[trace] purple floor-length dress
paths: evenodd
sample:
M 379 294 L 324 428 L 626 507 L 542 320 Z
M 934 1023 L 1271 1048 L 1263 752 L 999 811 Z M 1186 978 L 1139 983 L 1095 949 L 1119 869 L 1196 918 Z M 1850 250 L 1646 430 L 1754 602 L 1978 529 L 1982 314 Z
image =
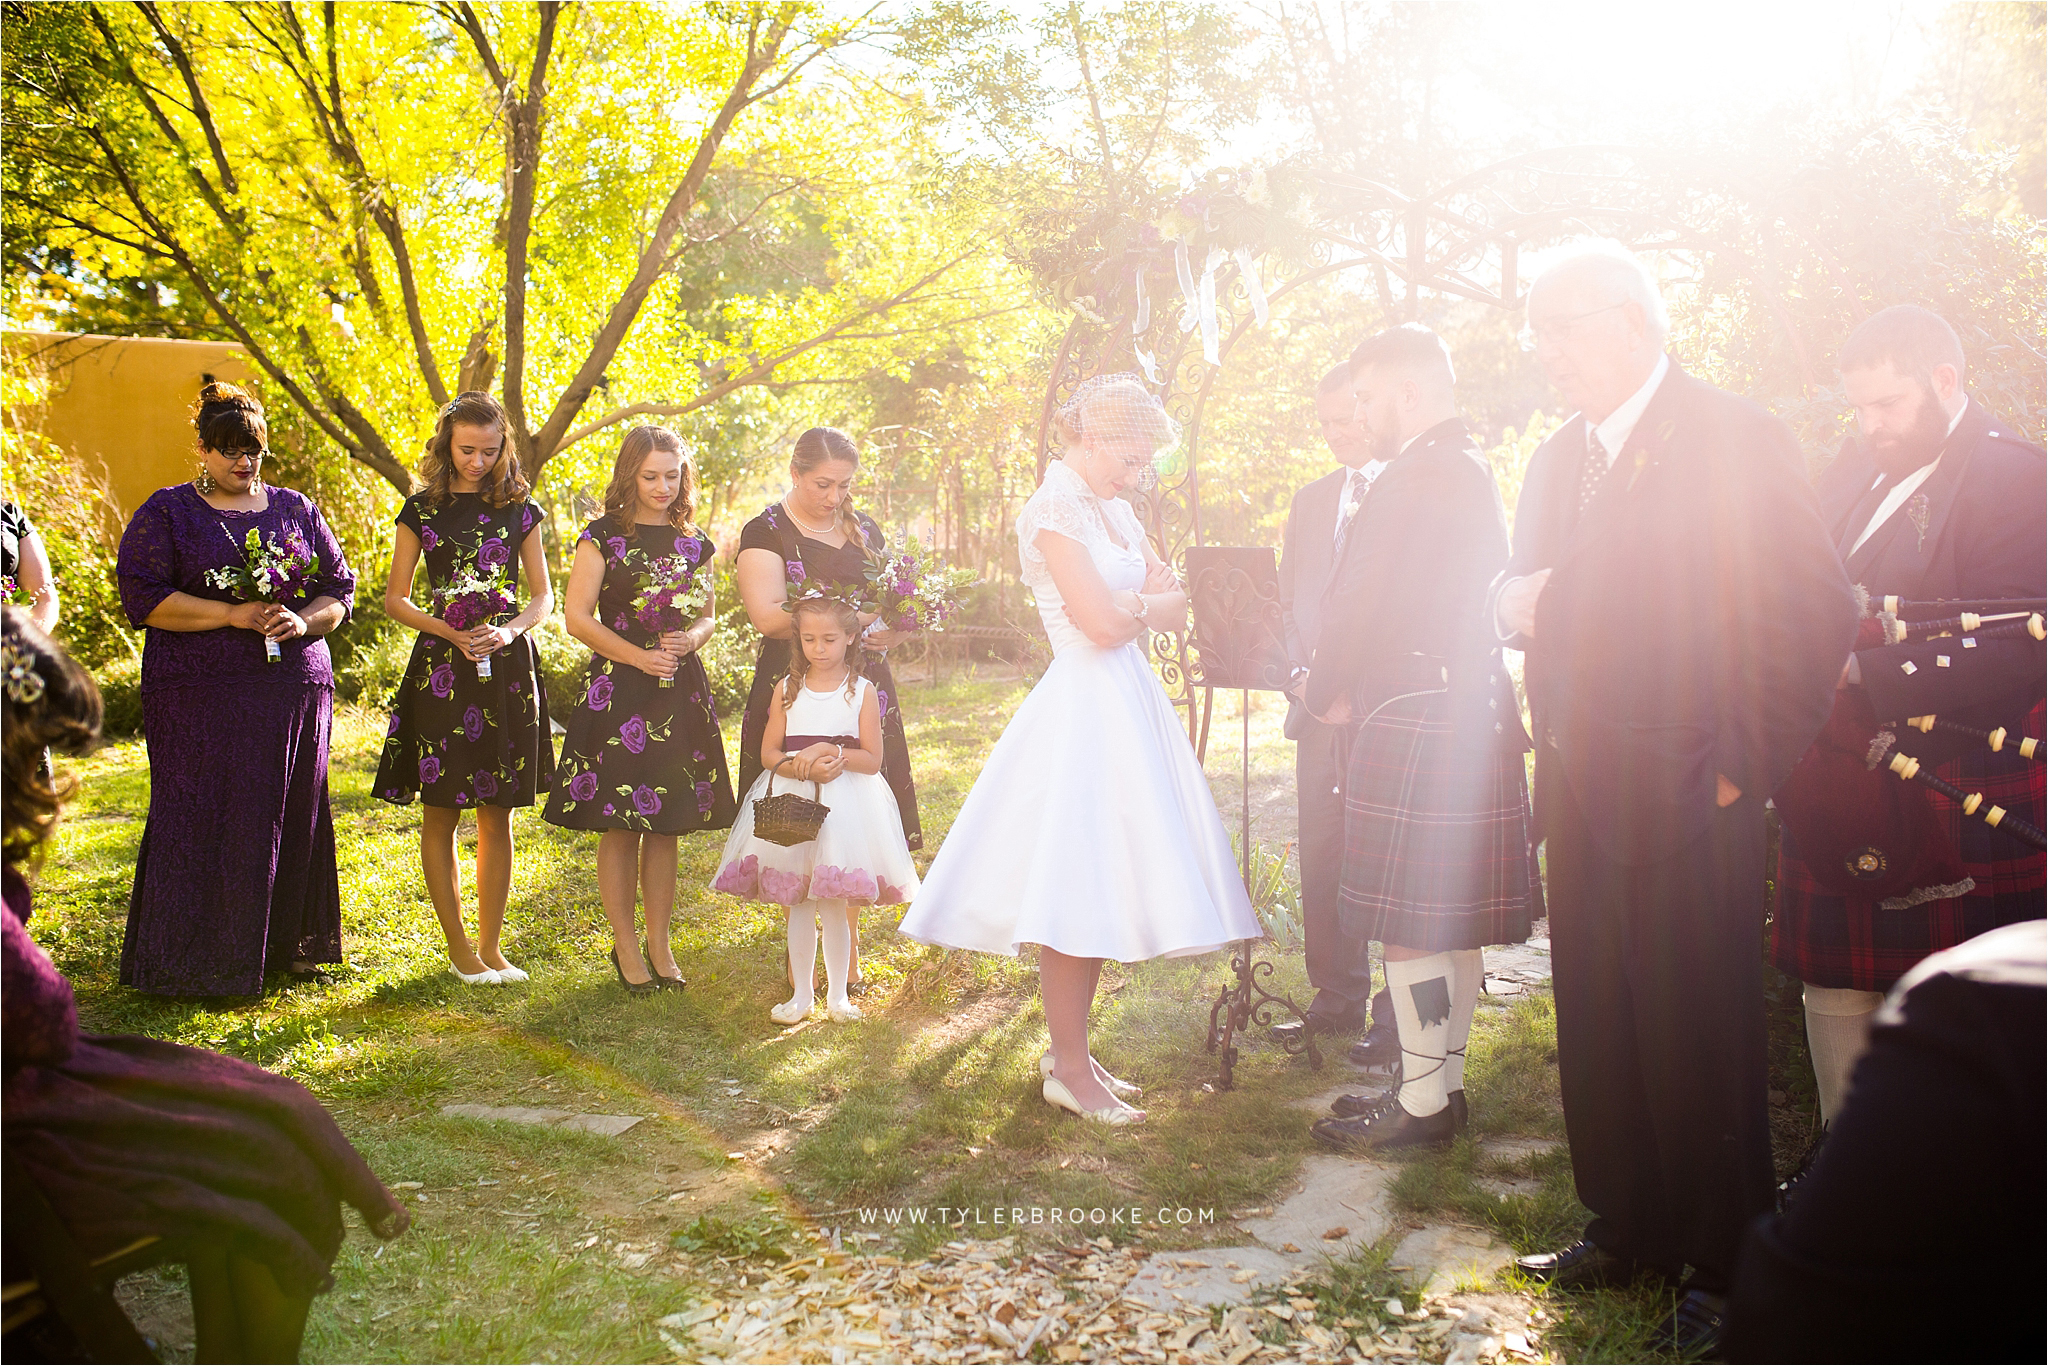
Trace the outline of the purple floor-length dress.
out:
M 151 804 L 136 871 L 121 962 L 121 982 L 151 994 L 254 995 L 262 991 L 265 972 L 288 968 L 295 959 L 315 963 L 342 962 L 337 865 L 327 783 L 334 678 L 328 645 L 319 637 L 283 641 L 281 662 L 268 664 L 260 633 L 234 628 L 188 632 L 148 629 L 140 684 L 151 773 Z M 205 583 L 205 572 L 238 563 L 250 528 L 270 539 L 296 525 L 320 561 L 305 596 L 287 604 L 297 610 L 323 595 L 352 608 L 355 578 L 316 505 L 299 492 L 271 486 L 262 512 L 221 511 L 185 483 L 159 490 L 139 510 L 122 537 L 117 576 L 125 612 L 137 627 L 172 591 L 229 603 L 234 595 Z

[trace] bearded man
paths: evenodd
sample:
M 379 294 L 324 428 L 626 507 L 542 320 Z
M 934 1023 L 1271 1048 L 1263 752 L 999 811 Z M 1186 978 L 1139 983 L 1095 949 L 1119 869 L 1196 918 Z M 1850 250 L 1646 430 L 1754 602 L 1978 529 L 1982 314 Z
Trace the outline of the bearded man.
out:
M 2040 600 L 2048 589 L 2048 460 L 2004 419 L 1965 393 L 1962 343 L 1947 322 L 1927 309 L 1901 304 L 1876 313 L 1853 332 L 1839 355 L 1843 384 L 1860 429 L 1816 483 L 1822 515 L 1851 579 L 1879 598 Z M 1773 929 L 1773 961 L 1803 982 L 1807 1029 L 1823 1120 L 1832 1127 L 1885 992 L 1922 959 L 2011 922 L 2043 916 L 2044 854 L 1964 814 L 1954 801 L 1929 793 L 1937 828 L 1961 857 L 1962 881 L 1890 899 L 1832 893 L 1819 883 L 1788 829 L 1784 834 Z M 1935 767 L 1936 774 L 2038 826 L 2043 822 L 2044 767 L 2016 752 L 2020 736 L 2043 737 L 2044 655 L 2036 641 L 1961 637 L 1860 650 L 1848 657 L 1840 686 L 1863 692 L 1876 719 L 1893 723 L 1901 748 Z M 1924 715 L 2013 735 L 2001 753 L 1949 730 L 1919 734 L 1896 724 Z

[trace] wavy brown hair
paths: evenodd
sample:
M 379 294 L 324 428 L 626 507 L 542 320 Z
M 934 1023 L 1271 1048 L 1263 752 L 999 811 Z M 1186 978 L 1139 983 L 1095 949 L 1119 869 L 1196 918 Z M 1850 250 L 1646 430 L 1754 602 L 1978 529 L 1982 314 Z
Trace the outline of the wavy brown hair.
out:
M 805 615 L 828 616 L 846 632 L 849 642 L 845 658 L 848 668 L 845 689 L 849 699 L 856 694 L 863 661 L 860 624 L 857 610 L 850 604 L 836 597 L 814 596 L 798 599 L 791 604 L 792 626 L 790 671 L 784 682 L 783 701 L 785 713 L 795 701 L 811 666 L 801 644 L 801 620 Z
M 633 532 L 638 501 L 637 477 L 648 456 L 658 450 L 676 453 L 682 460 L 682 481 L 677 496 L 669 508 L 668 525 L 694 535 L 698 493 L 698 478 L 695 462 L 677 434 L 667 427 L 650 425 L 633 428 L 624 436 L 604 498 L 604 509 L 623 533 Z
M 102 699 L 93 678 L 24 614 L 9 605 L 0 605 L 0 667 L 4 667 L 4 712 L 0 712 L 0 838 L 6 864 L 36 863 L 64 805 L 76 791 L 76 777 L 43 771 L 44 750 L 76 755 L 89 751 L 98 739 L 103 715 Z
M 480 491 L 491 506 L 503 507 L 525 498 L 532 487 L 523 474 L 511 442 L 508 416 L 500 404 L 485 392 L 466 390 L 442 408 L 434 433 L 427 442 L 419 470 L 419 479 L 428 509 L 435 512 L 447 505 L 452 495 L 451 484 L 455 474 L 452 457 L 452 435 L 455 425 L 497 426 L 504 441 L 486 487 Z

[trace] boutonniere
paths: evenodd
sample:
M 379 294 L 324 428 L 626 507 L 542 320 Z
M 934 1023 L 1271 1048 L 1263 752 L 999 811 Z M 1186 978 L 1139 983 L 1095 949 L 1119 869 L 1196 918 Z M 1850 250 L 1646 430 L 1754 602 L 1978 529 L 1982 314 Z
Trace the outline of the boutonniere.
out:
M 1923 548 L 1930 520 L 1930 505 L 1928 495 L 1924 492 L 1916 492 L 1908 501 L 1906 511 L 1909 521 L 1915 526 L 1917 535 L 1916 546 L 1916 553 Z
M 1657 457 L 1675 430 L 1675 423 L 1667 421 L 1658 428 L 1650 442 L 1637 445 L 1633 454 L 1628 486 L 1632 489 L 1638 477 Z

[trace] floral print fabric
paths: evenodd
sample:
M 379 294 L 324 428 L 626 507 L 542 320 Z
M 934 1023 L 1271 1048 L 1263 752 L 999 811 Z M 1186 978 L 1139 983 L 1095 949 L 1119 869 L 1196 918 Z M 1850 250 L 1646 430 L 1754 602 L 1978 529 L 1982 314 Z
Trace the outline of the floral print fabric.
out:
M 373 793 L 382 800 L 405 805 L 418 796 L 427 805 L 442 807 L 531 806 L 552 784 L 554 765 L 545 689 L 533 644 L 524 634 L 491 657 L 492 677 L 480 679 L 476 665 L 447 641 L 421 632 L 394 700 Z M 463 567 L 503 572 L 505 584 L 517 599 L 521 549 L 527 536 L 539 534 L 543 515 L 531 501 L 495 508 L 480 494 L 454 494 L 444 508 L 430 512 L 420 494 L 407 498 L 396 520 L 419 536 L 429 585 L 427 608 L 432 611 L 441 591 Z
M 670 688 L 635 667 L 592 654 L 584 695 L 567 715 L 557 786 L 547 805 L 544 819 L 566 828 L 589 830 L 621 829 L 670 835 L 731 826 L 736 809 L 720 732 L 702 660 L 694 653 L 683 660 Z M 606 560 L 596 611 L 597 619 L 634 646 L 653 648 L 658 635 L 637 621 L 630 606 L 640 587 L 640 577 L 660 558 L 679 555 L 692 565 L 708 564 L 715 551 L 707 537 L 660 525 L 638 525 L 627 535 L 607 516 L 588 525 L 579 540 L 593 544 Z

